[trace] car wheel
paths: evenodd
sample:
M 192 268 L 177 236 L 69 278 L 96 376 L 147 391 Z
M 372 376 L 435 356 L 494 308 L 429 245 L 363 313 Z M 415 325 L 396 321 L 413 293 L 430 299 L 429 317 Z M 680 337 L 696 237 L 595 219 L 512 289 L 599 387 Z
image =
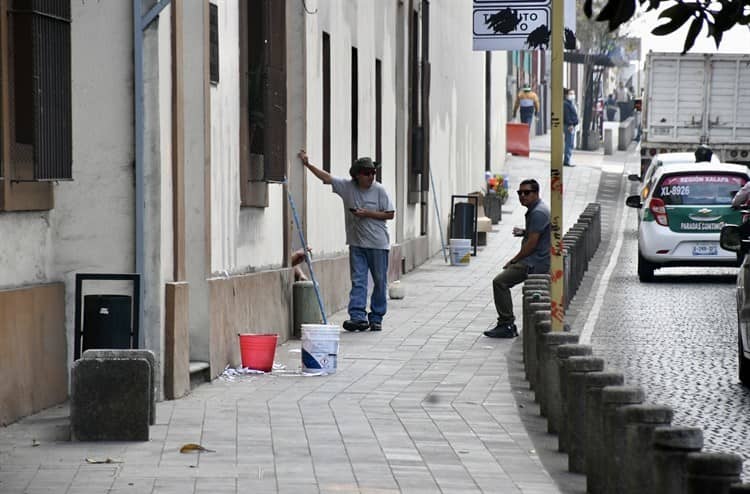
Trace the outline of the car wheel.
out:
M 742 383 L 746 386 L 750 387 L 750 359 L 745 358 L 742 346 L 741 336 L 738 332 L 738 351 L 739 373 L 739 378 Z
M 655 266 L 644 258 L 639 251 L 638 258 L 638 263 L 637 267 L 639 280 L 642 282 L 648 282 L 653 281 Z

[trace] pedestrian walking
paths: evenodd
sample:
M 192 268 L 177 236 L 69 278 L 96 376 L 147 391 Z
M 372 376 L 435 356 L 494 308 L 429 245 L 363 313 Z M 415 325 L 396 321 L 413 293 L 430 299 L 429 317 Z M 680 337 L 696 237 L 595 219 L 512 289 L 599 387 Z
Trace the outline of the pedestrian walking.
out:
M 564 166 L 574 166 L 571 162 L 571 157 L 574 144 L 575 128 L 579 123 L 577 111 L 574 103 L 575 99 L 575 93 L 572 89 L 566 92 L 567 96 L 564 102 L 563 115 L 564 130 L 565 134 L 564 145 Z
M 618 108 L 616 100 L 613 93 L 610 93 L 606 101 L 605 106 L 607 118 L 607 121 L 615 121 L 619 108 Z
M 527 124 L 531 128 L 533 118 L 538 114 L 540 106 L 539 99 L 536 93 L 531 88 L 528 84 L 524 86 L 522 91 L 518 93 L 514 104 L 513 113 L 514 119 L 520 110 L 520 118 L 521 122 Z
M 520 204 L 528 209 L 525 215 L 525 228 L 513 227 L 513 236 L 523 237 L 520 250 L 503 266 L 503 270 L 493 279 L 493 297 L 498 317 L 496 327 L 484 332 L 486 336 L 496 338 L 511 338 L 518 335 L 514 314 L 510 288 L 526 280 L 529 274 L 548 273 L 550 268 L 550 248 L 551 244 L 550 225 L 550 208 L 539 198 L 539 183 L 533 179 L 526 179 L 521 182 L 517 192 Z
M 386 221 L 395 218 L 395 208 L 391 199 L 385 188 L 375 180 L 376 170 L 379 165 L 367 157 L 358 158 L 349 170 L 350 178 L 336 177 L 310 163 L 307 153 L 303 149 L 298 155 L 304 166 L 325 184 L 331 184 L 333 192 L 342 198 L 345 214 L 346 241 L 349 247 L 349 258 L 351 281 L 351 287 L 348 311 L 350 319 L 342 323 L 346 331 L 380 331 L 387 307 L 387 279 L 390 242 Z M 368 270 L 372 277 L 374 286 L 370 301 L 370 312 L 367 311 Z

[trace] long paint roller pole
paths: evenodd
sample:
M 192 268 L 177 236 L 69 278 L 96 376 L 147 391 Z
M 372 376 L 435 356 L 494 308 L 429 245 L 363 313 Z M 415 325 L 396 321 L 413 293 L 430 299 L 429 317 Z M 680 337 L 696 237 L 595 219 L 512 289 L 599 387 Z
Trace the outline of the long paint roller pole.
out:
M 312 266 L 307 246 L 301 227 L 294 201 L 291 194 L 288 189 L 288 185 L 286 181 L 282 183 L 287 187 L 287 196 L 292 210 L 293 216 L 303 249 L 307 266 L 310 273 L 313 285 L 319 306 L 320 311 L 322 318 L 323 324 L 328 324 L 328 323 L 319 289 Z
M 441 245 L 442 251 L 444 258 L 444 260 L 447 264 L 448 260 L 446 253 L 446 248 L 442 229 L 441 220 L 438 204 L 436 189 L 433 175 L 430 166 L 429 171 L 433 194 L 437 219 L 438 229 L 440 233 Z

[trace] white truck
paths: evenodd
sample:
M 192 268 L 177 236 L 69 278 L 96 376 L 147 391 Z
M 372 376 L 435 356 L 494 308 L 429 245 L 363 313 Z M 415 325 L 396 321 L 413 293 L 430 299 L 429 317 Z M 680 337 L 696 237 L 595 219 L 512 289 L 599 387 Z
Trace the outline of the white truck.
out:
M 732 54 L 688 54 L 648 52 L 645 69 L 645 92 L 642 111 L 641 172 L 642 177 L 652 156 L 658 153 L 685 151 L 694 151 L 700 143 L 708 145 L 722 162 L 732 162 L 750 165 L 750 55 Z

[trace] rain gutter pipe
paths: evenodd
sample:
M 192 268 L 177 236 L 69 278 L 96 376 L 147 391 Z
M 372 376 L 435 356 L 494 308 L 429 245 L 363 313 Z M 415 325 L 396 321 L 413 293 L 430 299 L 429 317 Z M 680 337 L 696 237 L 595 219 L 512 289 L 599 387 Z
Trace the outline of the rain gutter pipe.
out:
M 143 33 L 164 8 L 169 4 L 171 0 L 161 0 L 151 7 L 144 16 L 142 12 L 142 0 L 133 0 L 133 38 L 134 82 L 134 113 L 135 121 L 134 126 L 135 154 L 134 158 L 135 190 L 135 270 L 141 277 L 138 296 L 140 301 L 138 314 L 133 315 L 138 318 L 140 330 L 138 348 L 143 348 L 146 330 L 144 324 L 144 286 L 146 285 L 147 275 L 145 271 L 145 246 L 144 219 L 145 208 L 144 189 L 144 167 L 143 163 L 144 145 L 144 87 L 143 64 Z

